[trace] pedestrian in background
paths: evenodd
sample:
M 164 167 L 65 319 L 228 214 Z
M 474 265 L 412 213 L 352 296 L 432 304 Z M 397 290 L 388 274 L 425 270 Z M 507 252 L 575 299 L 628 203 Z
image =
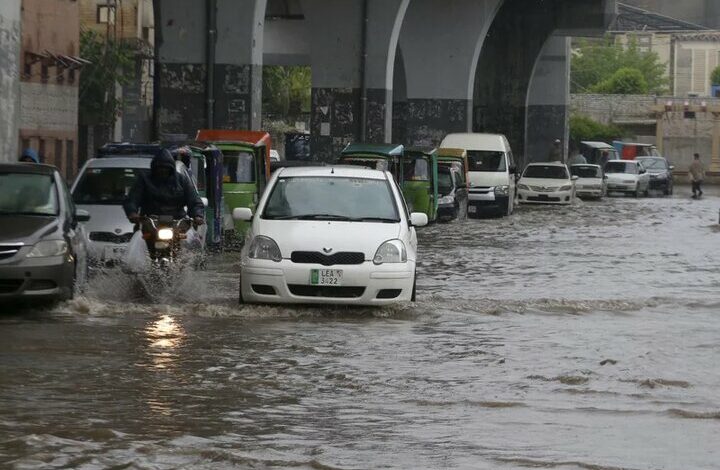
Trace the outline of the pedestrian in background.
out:
M 570 166 L 572 165 L 587 164 L 587 160 L 584 156 L 580 151 L 579 147 L 573 142 L 571 142 L 571 146 L 570 151 L 571 156 L 568 158 L 567 165 Z
M 36 151 L 35 151 L 31 148 L 27 148 L 23 151 L 22 155 L 19 160 L 21 162 L 35 163 L 39 163 L 40 162 L 39 157 Z
M 689 172 L 691 179 L 693 196 L 691 197 L 694 199 L 700 198 L 703 193 L 702 188 L 702 184 L 704 180 L 705 176 L 705 170 L 698 153 L 694 153 L 694 162 L 690 165 Z
M 551 162 L 559 161 L 562 162 L 563 160 L 563 154 L 561 146 L 561 139 L 556 139 L 552 147 L 549 152 L 548 157 L 548 161 Z

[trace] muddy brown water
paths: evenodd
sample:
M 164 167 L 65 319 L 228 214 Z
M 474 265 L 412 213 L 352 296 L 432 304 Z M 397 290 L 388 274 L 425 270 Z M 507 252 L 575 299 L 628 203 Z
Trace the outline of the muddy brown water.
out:
M 681 193 L 673 198 L 611 199 L 563 208 L 550 207 L 524 208 L 508 219 L 467 221 L 429 227 L 420 232 L 419 300 L 413 305 L 383 309 L 237 306 L 237 258 L 216 259 L 212 269 L 181 285 L 166 304 L 148 304 L 135 300 L 130 282 L 120 274 L 96 277 L 87 296 L 48 310 L 4 311 L 0 318 L 0 468 L 155 469 L 184 468 L 303 468 L 326 469 L 405 468 L 720 469 L 720 288 L 718 211 L 720 200 L 715 194 L 696 202 Z

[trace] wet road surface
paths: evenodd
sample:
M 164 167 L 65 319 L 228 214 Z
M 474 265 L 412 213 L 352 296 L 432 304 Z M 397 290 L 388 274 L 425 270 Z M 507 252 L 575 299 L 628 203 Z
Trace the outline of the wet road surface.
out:
M 418 304 L 387 309 L 303 308 L 237 306 L 236 258 L 228 257 L 196 282 L 187 282 L 166 305 L 136 303 L 128 281 L 117 274 L 95 279 L 87 296 L 49 310 L 0 315 L 0 468 L 208 468 L 402 468 L 717 469 L 720 465 L 720 278 L 717 222 L 720 199 L 717 194 L 694 202 L 684 194 L 673 198 L 613 199 L 567 207 L 524 207 L 508 220 L 476 220 L 429 227 L 420 233 L 421 255 Z

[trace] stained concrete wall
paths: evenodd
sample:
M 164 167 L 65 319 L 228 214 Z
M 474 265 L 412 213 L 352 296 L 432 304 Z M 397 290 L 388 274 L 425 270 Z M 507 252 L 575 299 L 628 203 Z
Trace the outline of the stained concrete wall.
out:
M 20 94 L 19 85 L 20 76 L 19 71 L 19 61 L 21 41 L 21 0 L 3 0 L 0 4 L 0 110 L 0 162 L 17 161 L 18 150 L 19 98 Z

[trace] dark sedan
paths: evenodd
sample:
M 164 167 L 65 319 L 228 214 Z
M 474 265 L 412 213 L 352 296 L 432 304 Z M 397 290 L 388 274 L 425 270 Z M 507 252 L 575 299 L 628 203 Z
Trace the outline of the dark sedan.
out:
M 666 195 L 673 195 L 673 171 L 674 167 L 670 165 L 668 161 L 662 157 L 639 157 L 635 159 L 643 164 L 650 177 L 650 189 L 661 191 Z
M 65 183 L 55 167 L 31 163 L 0 164 L 0 302 L 15 300 L 60 300 L 72 298 L 78 285 L 85 281 L 87 265 L 84 228 L 78 223 L 89 220 L 88 212 L 76 210 Z

